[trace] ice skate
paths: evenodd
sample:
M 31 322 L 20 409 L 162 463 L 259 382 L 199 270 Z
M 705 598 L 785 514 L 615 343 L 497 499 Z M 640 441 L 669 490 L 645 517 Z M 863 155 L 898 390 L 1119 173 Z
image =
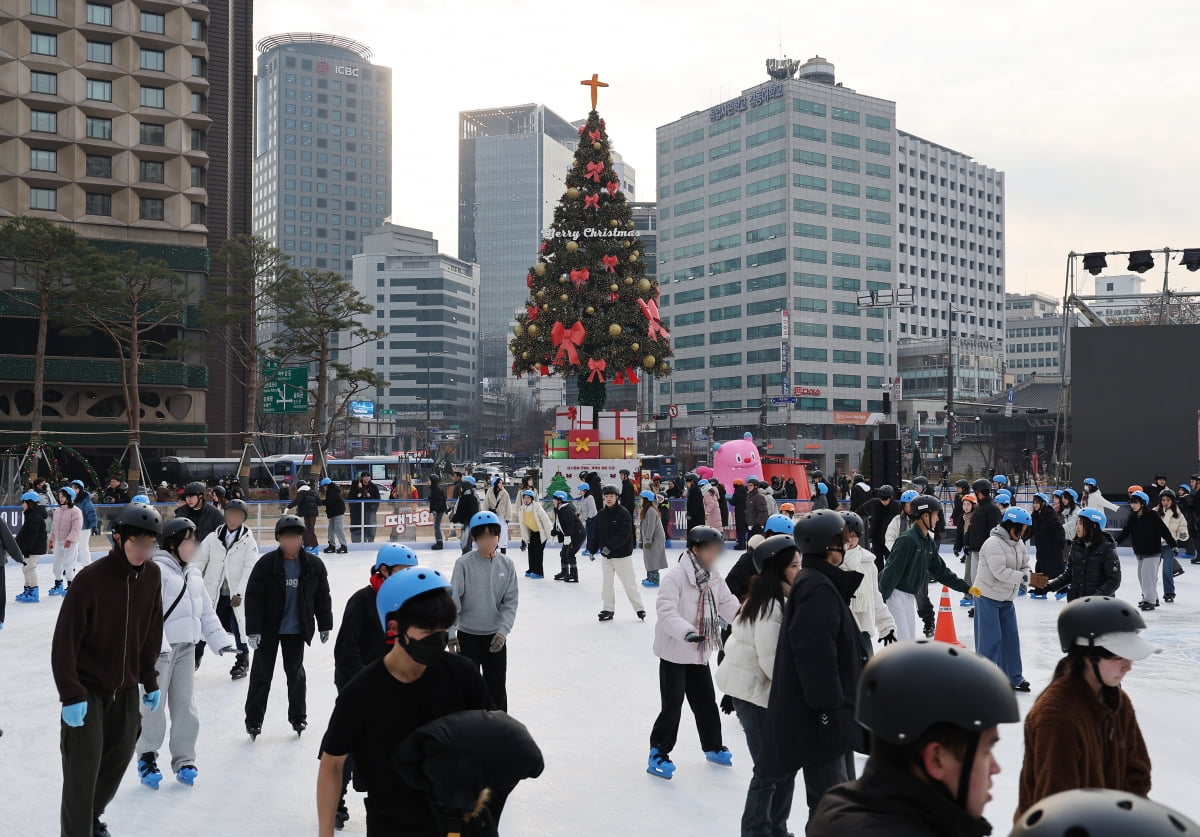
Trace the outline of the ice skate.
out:
M 614 617 L 614 612 L 605 610 L 603 610 L 598 614 L 598 618 L 600 622 L 611 621 Z
M 651 748 L 648 760 L 647 773 L 665 779 L 671 779 L 676 767 L 667 754 L 661 754 L 657 748 Z
M 63 586 L 62 580 L 56 580 L 52 588 L 48 592 L 48 596 L 63 596 L 66 594 L 66 590 Z
M 291 725 L 293 730 L 295 731 L 299 738 L 307 728 L 307 721 L 294 721 Z
M 158 789 L 163 777 L 156 763 L 156 754 L 152 752 L 146 752 L 140 757 L 137 766 L 139 776 L 142 784 L 154 790 Z
M 253 742 L 261 733 L 262 729 L 260 724 L 252 724 L 247 721 L 246 730 Z
M 188 786 L 193 786 L 198 775 L 198 771 L 196 767 L 192 765 L 185 765 L 176 772 L 177 781 Z
M 21 603 L 38 603 L 40 600 L 39 587 L 25 587 L 24 592 L 15 596 L 15 601 Z
M 716 765 L 732 767 L 732 753 L 725 747 L 721 747 L 720 749 L 711 751 L 705 751 L 705 756 L 707 761 Z

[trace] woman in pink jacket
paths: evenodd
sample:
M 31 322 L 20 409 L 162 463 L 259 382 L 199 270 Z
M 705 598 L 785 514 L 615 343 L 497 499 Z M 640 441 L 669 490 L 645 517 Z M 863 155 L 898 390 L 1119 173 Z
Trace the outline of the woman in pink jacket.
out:
M 712 484 L 704 485 L 709 481 L 701 479 L 701 485 L 703 493 L 702 497 L 705 520 L 705 525 L 721 531 L 722 527 L 722 520 L 720 512 L 720 502 L 716 486 Z
M 708 660 L 719 644 L 721 620 L 732 623 L 740 605 L 715 568 L 724 548 L 724 536 L 718 528 L 697 525 L 687 533 L 687 554 L 662 577 L 656 607 L 657 617 L 653 650 L 660 659 L 660 680 L 661 710 L 652 728 L 647 773 L 670 780 L 676 767 L 669 757 L 676 741 L 685 696 L 695 715 L 700 741 L 707 760 L 717 765 L 732 766 L 732 756 L 722 741 L 720 717 Z
M 54 511 L 48 547 L 53 553 L 54 586 L 48 591 L 51 596 L 64 596 L 75 574 L 75 562 L 77 542 L 83 529 L 83 516 L 81 510 L 74 505 L 76 490 L 70 486 L 64 486 L 58 491 L 59 506 Z M 66 588 L 62 585 L 65 576 Z

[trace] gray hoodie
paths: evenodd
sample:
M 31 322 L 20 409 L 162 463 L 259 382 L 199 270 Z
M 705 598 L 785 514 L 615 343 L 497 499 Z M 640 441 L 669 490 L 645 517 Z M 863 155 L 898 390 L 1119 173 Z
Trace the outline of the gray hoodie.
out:
M 508 636 L 514 625 L 518 601 L 518 582 L 513 562 L 499 551 L 490 559 L 485 558 L 475 549 L 458 558 L 452 573 L 452 596 L 460 614 L 454 632 L 460 630 L 471 635 L 490 636 L 498 633 Z

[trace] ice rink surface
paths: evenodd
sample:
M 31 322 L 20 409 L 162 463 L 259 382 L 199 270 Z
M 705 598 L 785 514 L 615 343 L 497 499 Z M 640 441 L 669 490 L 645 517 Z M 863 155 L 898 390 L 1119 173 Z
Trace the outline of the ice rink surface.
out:
M 657 661 L 651 650 L 656 589 L 642 589 L 648 620 L 640 624 L 618 586 L 616 619 L 598 624 L 600 565 L 581 557 L 579 585 L 521 579 L 521 598 L 515 630 L 509 640 L 509 711 L 528 726 L 545 754 L 544 776 L 524 783 L 512 795 L 501 825 L 507 837 L 572 834 L 584 837 L 643 834 L 736 835 L 751 767 L 737 718 L 722 715 L 726 744 L 734 754 L 732 769 L 705 763 L 690 714 L 685 708 L 671 782 L 645 774 L 649 730 L 658 711 Z M 332 642 L 307 651 L 309 731 L 298 740 L 287 723 L 282 668 L 278 668 L 263 733 L 253 744 L 244 732 L 243 706 L 248 680 L 232 682 L 227 673 L 233 660 L 208 654 L 196 678 L 196 702 L 201 721 L 197 784 L 190 789 L 166 777 L 157 793 L 139 785 L 132 763 L 122 788 L 104 817 L 115 837 L 139 835 L 299 835 L 315 833 L 315 785 L 319 742 L 334 702 Z M 10 597 L 22 589 L 20 567 L 7 565 L 8 613 L 0 644 L 0 834 L 27 837 L 57 834 L 61 775 L 58 745 L 59 705 L 50 672 L 49 651 L 59 600 L 45 598 L 50 565 L 42 563 L 42 602 L 36 605 L 15 604 Z M 1200 695 L 1200 567 L 1189 566 L 1178 582 L 1178 602 L 1147 615 L 1151 636 L 1165 652 L 1135 666 L 1126 682 L 1153 759 L 1153 798 L 1200 819 L 1192 754 L 1200 750 L 1200 728 L 1194 716 Z M 1059 654 L 1054 621 L 1064 602 L 1046 601 L 1017 600 L 1025 673 L 1035 692 L 1017 697 L 1025 710 L 1048 681 Z M 1019 725 L 1003 728 L 998 753 L 1002 766 L 987 813 L 998 834 L 1007 834 L 1015 808 L 1023 748 Z M 349 555 L 326 556 L 337 624 L 347 597 L 366 582 L 374 551 L 357 544 Z M 350 794 L 347 835 L 365 834 L 361 796 Z M 419 550 L 422 562 L 448 573 L 458 550 L 437 551 Z M 1137 601 L 1135 558 L 1123 553 L 1124 582 L 1119 595 Z M 972 623 L 952 593 L 959 639 L 972 646 Z M 805 816 L 801 784 L 790 828 L 803 835 Z M 547 571 L 557 571 L 557 550 L 547 550 Z M 524 554 L 514 548 L 508 553 L 523 574 Z M 952 570 L 962 571 L 957 559 L 945 555 Z M 730 551 L 722 566 L 727 568 L 737 556 Z M 930 588 L 936 605 L 940 588 Z

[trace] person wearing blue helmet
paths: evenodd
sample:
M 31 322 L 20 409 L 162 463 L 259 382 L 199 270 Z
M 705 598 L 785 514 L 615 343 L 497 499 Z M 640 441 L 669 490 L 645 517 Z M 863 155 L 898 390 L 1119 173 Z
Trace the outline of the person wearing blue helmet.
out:
M 997 474 L 992 477 L 992 483 L 993 489 L 997 492 L 1007 489 L 1009 485 L 1009 481 L 1007 476 L 1003 474 Z
M 1064 534 L 1068 542 L 1075 537 L 1077 520 L 1081 510 L 1078 493 L 1073 488 L 1064 488 L 1061 493 L 1055 492 L 1059 506 L 1058 510 L 1063 521 Z
M 560 550 L 560 572 L 554 575 L 554 580 L 569 583 L 578 583 L 577 553 L 584 544 L 585 534 L 584 525 L 580 520 L 567 492 L 559 490 L 553 493 L 554 515 L 553 531 L 561 540 L 562 546 Z
M 1061 519 L 1049 496 L 1044 493 L 1038 493 L 1033 497 L 1031 517 L 1031 539 L 1035 548 L 1036 560 L 1034 580 L 1038 575 L 1043 582 L 1062 574 L 1066 549 L 1066 544 Z M 1040 592 L 1036 589 L 1029 594 L 1031 599 L 1046 599 L 1047 595 L 1042 584 L 1038 584 L 1043 588 Z
M 640 493 L 641 508 L 637 520 L 639 535 L 643 552 L 643 560 L 647 575 L 641 582 L 644 587 L 658 587 L 660 582 L 660 573 L 668 568 L 666 536 L 660 512 L 657 507 L 657 496 L 653 491 L 645 490 Z
M 522 491 L 517 509 L 519 520 L 522 548 L 527 550 L 527 570 L 524 577 L 541 581 L 544 577 L 544 553 L 546 544 L 550 541 L 553 525 L 543 506 L 538 500 L 536 492 L 530 489 Z M 503 554 L 504 536 L 502 532 L 501 550 Z
M 39 585 L 37 573 L 38 556 L 48 553 L 48 535 L 46 511 L 37 492 L 27 491 L 22 494 L 20 499 L 24 514 L 22 525 L 15 538 L 16 543 L 22 554 L 23 561 L 24 591 L 15 597 L 16 601 L 22 603 L 36 603 L 40 601 Z
M 580 493 L 580 502 L 579 515 L 583 522 L 585 529 L 585 540 L 583 554 L 595 561 L 595 521 L 598 510 L 596 498 L 593 496 L 592 487 L 588 482 L 581 482 L 576 488 Z
M 1114 540 L 1106 531 L 1107 519 L 1102 511 L 1088 508 L 1081 511 L 1077 517 L 1075 537 L 1068 543 L 1065 569 L 1060 575 L 1043 583 L 1037 576 L 1033 580 L 1037 586 L 1049 591 L 1058 593 L 1061 599 L 1064 590 L 1067 599 L 1071 601 L 1091 596 L 1114 596 L 1121 583 L 1122 572 Z
M 1117 505 L 1106 499 L 1099 489 L 1098 482 L 1095 478 L 1089 477 L 1084 479 L 1083 488 L 1083 494 L 1080 500 L 1081 507 L 1096 508 L 1108 514 L 1117 510 Z
M 471 549 L 470 524 L 471 520 L 480 510 L 480 503 L 476 491 L 476 480 L 470 476 L 463 476 L 458 485 L 455 508 L 450 521 L 460 525 L 461 529 L 460 545 L 462 554 L 466 554 Z
M 57 492 L 59 506 L 55 511 L 51 524 L 48 548 L 54 554 L 53 567 L 55 582 L 48 595 L 61 596 L 66 594 L 75 575 L 77 544 L 81 535 L 83 518 L 81 511 L 73 504 L 77 493 L 72 486 L 64 486 Z M 66 587 L 62 586 L 65 579 Z
M 817 480 L 814 485 L 815 492 L 812 496 L 811 501 L 811 510 L 827 509 L 832 507 L 830 502 L 828 485 L 823 481 Z
M 981 549 L 974 584 L 981 593 L 976 597 L 975 634 L 975 651 L 993 662 L 1007 675 L 1014 690 L 1018 692 L 1030 692 L 1030 685 L 1023 675 L 1018 628 L 1016 619 L 1015 600 L 1021 587 L 1029 583 L 1031 574 L 1028 554 L 1024 539 L 1033 522 L 1029 512 L 1014 506 L 1003 513 L 1000 524 L 995 527 Z
M 1178 544 L 1163 519 L 1151 510 L 1149 498 L 1145 491 L 1134 491 L 1129 498 L 1130 515 L 1125 525 L 1115 539 L 1118 545 L 1129 539 L 1138 561 L 1138 575 L 1141 588 L 1141 599 L 1138 607 L 1144 611 L 1151 611 L 1159 607 L 1158 580 L 1164 541 L 1173 550 Z
M 383 657 L 371 661 L 340 691 L 322 742 L 317 785 L 318 835 L 331 837 L 339 827 L 339 802 L 346 763 L 353 758 L 355 789 L 366 792 L 367 834 L 438 834 L 436 814 L 421 793 L 403 780 L 393 760 L 397 749 L 414 731 L 430 721 L 452 713 L 493 708 L 482 678 L 473 662 L 456 654 L 446 653 L 450 631 L 457 614 L 448 580 L 435 570 L 418 566 L 392 572 L 376 592 L 373 626 L 389 649 Z M 498 533 L 490 541 L 498 544 Z
M 453 600 L 458 609 L 458 618 L 451 632 L 456 640 L 456 648 L 479 667 L 497 708 L 507 712 L 506 672 L 507 666 L 507 639 L 514 626 L 518 603 L 518 583 L 513 562 L 500 549 L 502 527 L 499 517 L 492 511 L 481 511 L 471 519 L 469 533 L 476 548 L 460 557 L 453 568 L 451 583 Z

